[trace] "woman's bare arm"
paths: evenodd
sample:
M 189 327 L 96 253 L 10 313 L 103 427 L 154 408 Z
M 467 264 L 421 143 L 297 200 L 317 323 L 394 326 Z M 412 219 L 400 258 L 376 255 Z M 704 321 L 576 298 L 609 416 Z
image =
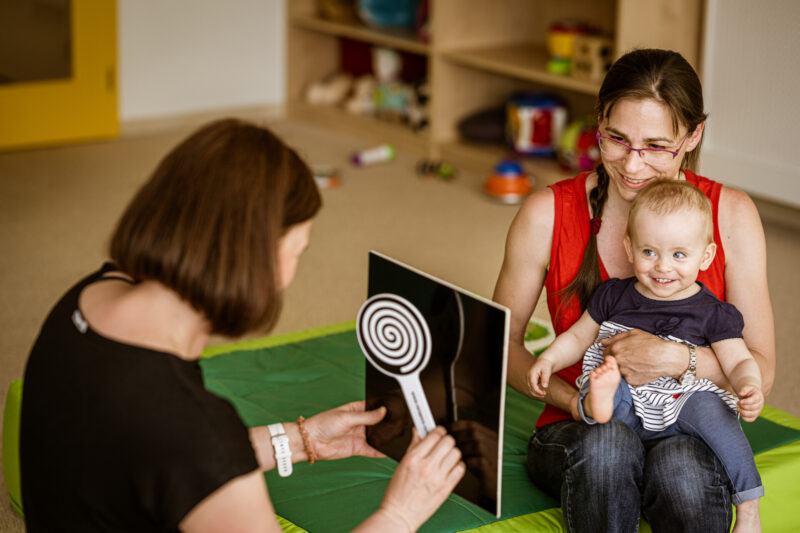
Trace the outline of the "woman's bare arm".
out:
M 233 479 L 212 493 L 195 506 L 179 524 L 179 529 L 187 533 L 206 533 L 271 532 L 277 533 L 282 531 L 276 519 L 274 510 L 269 498 L 263 476 L 259 470 Z
M 538 398 L 529 390 L 526 377 L 534 359 L 524 346 L 524 334 L 543 288 L 551 251 L 554 216 L 554 194 L 549 188 L 532 194 L 522 206 L 511 224 L 506 241 L 505 256 L 495 289 L 493 299 L 511 310 L 508 371 L 508 383 L 519 392 L 533 398 Z M 538 397 L 554 406 L 573 413 L 578 392 L 557 376 L 552 376 L 546 397 Z
M 769 394 L 774 381 L 776 359 L 775 348 L 774 319 L 767 281 L 766 256 L 766 244 L 762 224 L 754 203 L 744 192 L 723 187 L 720 198 L 719 229 L 726 257 L 726 300 L 738 308 L 744 319 L 743 339 L 761 371 L 763 391 L 765 396 Z
M 367 412 L 364 401 L 355 401 L 316 414 L 303 422 L 309 441 L 318 460 L 333 460 L 357 455 L 369 457 L 383 457 L 382 453 L 371 447 L 366 441 L 366 427 L 378 423 L 386 413 L 384 406 Z M 271 470 L 276 466 L 271 437 L 266 426 L 249 428 L 250 440 L 261 470 Z M 283 423 L 284 430 L 289 439 L 289 448 L 292 452 L 291 461 L 295 463 L 309 460 L 307 450 L 297 423 Z
M 415 531 L 432 515 L 452 491 L 463 476 L 466 469 L 454 439 L 440 426 L 423 438 L 415 437 L 391 479 L 380 508 L 355 529 L 363 532 L 380 531 Z M 192 533 L 281 532 L 260 469 L 236 478 L 216 490 L 193 508 L 179 524 L 181 530 Z

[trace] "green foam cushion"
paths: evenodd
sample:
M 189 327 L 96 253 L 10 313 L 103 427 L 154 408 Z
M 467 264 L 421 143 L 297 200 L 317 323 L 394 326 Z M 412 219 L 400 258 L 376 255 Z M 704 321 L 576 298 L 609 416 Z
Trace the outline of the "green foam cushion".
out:
M 214 349 L 217 354 L 230 350 L 230 354 L 201 361 L 208 389 L 230 399 L 248 425 L 259 425 L 281 420 L 292 420 L 301 414 L 306 416 L 364 396 L 364 362 L 353 330 L 347 328 L 327 334 L 264 339 Z M 272 499 L 278 514 L 307 530 L 345 531 L 351 529 L 377 507 L 395 464 L 393 460 L 352 458 L 347 460 L 313 465 L 297 465 L 295 474 L 289 478 L 280 478 L 274 473 L 267 474 Z M 543 405 L 509 389 L 507 396 L 504 441 L 502 516 L 499 521 L 486 511 L 457 496 L 452 496 L 424 527 L 422 531 L 453 531 L 477 529 L 481 531 L 512 531 L 530 528 L 559 531 L 563 528 L 557 501 L 537 489 L 530 480 L 524 466 L 528 439 Z M 756 454 L 764 454 L 772 450 L 790 451 L 783 459 L 800 477 L 800 423 L 795 427 L 786 420 L 798 420 L 792 417 L 777 422 L 766 414 L 779 412 L 768 408 L 763 416 L 744 428 Z M 769 496 L 771 491 L 765 471 L 761 468 Z
M 292 420 L 301 414 L 308 415 L 363 397 L 364 362 L 351 323 L 297 334 L 244 341 L 208 349 L 201 364 L 207 388 L 232 402 L 247 425 L 260 425 L 280 420 Z M 372 459 L 356 457 L 340 461 L 296 465 L 294 475 L 282 479 L 273 472 L 266 473 L 271 496 L 284 531 L 349 531 L 378 506 L 395 466 L 391 459 Z M 503 477 L 503 513 L 500 521 L 482 509 L 456 495 L 451 496 L 425 525 L 422 531 L 451 531 L 468 530 L 490 533 L 513 531 L 564 531 L 558 503 L 535 487 L 527 476 L 524 465 L 528 437 L 543 406 L 509 389 L 506 400 Z M 766 490 L 761 506 L 762 528 L 766 531 L 800 531 L 800 521 L 793 509 L 800 497 L 800 420 L 768 405 L 757 422 L 742 425 L 753 448 Z M 3 434 L 3 466 L 12 506 L 22 514 L 19 469 L 19 422 L 23 384 L 17 379 L 10 386 L 6 398 Z M 650 531 L 645 523 L 639 531 Z
M 19 451 L 19 439 L 22 393 L 22 380 L 13 380 L 7 392 L 4 410 L 3 433 L 3 472 L 12 507 L 16 512 L 22 515 L 22 502 L 20 480 Z

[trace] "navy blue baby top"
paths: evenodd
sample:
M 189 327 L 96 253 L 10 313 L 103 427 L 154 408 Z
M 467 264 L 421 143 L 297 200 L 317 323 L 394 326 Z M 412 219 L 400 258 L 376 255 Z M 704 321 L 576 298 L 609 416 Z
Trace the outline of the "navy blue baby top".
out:
M 625 279 L 612 278 L 598 287 L 592 297 L 587 310 L 594 321 L 601 325 L 604 321 L 610 321 L 632 328 L 636 328 L 660 336 L 671 336 L 700 346 L 732 338 L 741 338 L 744 325 L 741 313 L 731 304 L 719 300 L 709 289 L 699 282 L 701 290 L 688 298 L 671 301 L 649 299 L 635 289 L 636 277 Z

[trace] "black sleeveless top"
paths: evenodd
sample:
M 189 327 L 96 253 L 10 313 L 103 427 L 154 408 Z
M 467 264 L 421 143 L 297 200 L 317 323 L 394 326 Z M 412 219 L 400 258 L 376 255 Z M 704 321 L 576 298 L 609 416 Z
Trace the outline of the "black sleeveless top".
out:
M 115 268 L 108 263 L 70 289 L 49 314 L 32 349 L 25 369 L 20 436 L 21 481 L 27 531 L 176 531 L 180 521 L 199 502 L 228 481 L 259 468 L 245 426 L 231 404 L 205 390 L 198 361 L 185 361 L 175 355 L 113 341 L 93 331 L 77 307 L 81 290 Z

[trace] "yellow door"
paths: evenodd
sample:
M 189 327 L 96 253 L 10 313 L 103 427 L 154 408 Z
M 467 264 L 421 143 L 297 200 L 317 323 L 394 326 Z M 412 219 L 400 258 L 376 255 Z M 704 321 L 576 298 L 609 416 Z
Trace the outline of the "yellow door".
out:
M 0 149 L 26 147 L 116 136 L 119 129 L 116 80 L 116 0 L 13 0 L 0 2 Z

